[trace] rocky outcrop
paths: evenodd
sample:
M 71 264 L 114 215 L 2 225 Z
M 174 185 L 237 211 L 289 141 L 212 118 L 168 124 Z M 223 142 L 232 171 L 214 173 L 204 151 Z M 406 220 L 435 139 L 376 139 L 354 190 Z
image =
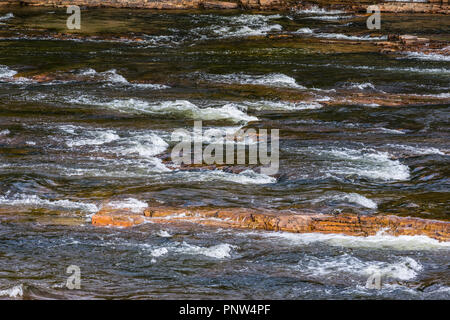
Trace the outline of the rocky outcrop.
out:
M 22 5 L 35 6 L 48 6 L 63 7 L 69 5 L 77 5 L 87 7 L 104 7 L 127 8 L 167 9 L 197 9 L 201 8 L 210 9 L 236 9 L 240 8 L 257 9 L 278 9 L 286 6 L 285 0 L 243 0 L 229 1 L 207 0 L 19 0 L 21 1 L 14 1 Z M 7 3 L 12 3 L 12 1 L 8 1 Z
M 228 1 L 208 0 L 0 0 L 0 5 L 11 4 L 17 4 L 33 6 L 50 6 L 63 7 L 69 5 L 77 5 L 87 7 L 105 7 L 128 8 L 169 9 L 235 9 L 239 8 L 246 9 L 269 10 L 286 10 L 298 8 L 307 8 L 318 4 L 319 6 L 343 9 L 354 12 L 365 12 L 368 5 L 378 4 L 381 12 L 410 13 L 426 13 L 449 14 L 449 9 L 448 0 L 429 0 L 425 3 L 412 2 L 407 0 L 400 2 L 361 1 L 355 4 L 355 1 L 345 0 L 338 1 L 334 0 L 327 1 L 317 0 L 302 1 L 282 0 L 232 0 Z
M 92 217 L 92 224 L 98 226 L 130 227 L 144 223 L 144 216 L 143 212 L 135 212 L 130 208 L 123 208 L 119 209 L 109 206 L 107 204 L 102 207 L 102 209 Z
M 374 235 L 381 231 L 387 234 L 396 236 L 403 235 L 424 235 L 442 241 L 450 241 L 450 222 L 407 217 L 401 217 L 389 215 L 361 216 L 350 214 L 329 215 L 321 214 L 311 214 L 299 212 L 266 210 L 258 210 L 242 208 L 184 208 L 162 207 L 149 207 L 138 214 L 126 209 L 114 209 L 106 206 L 92 217 L 92 224 L 99 226 L 112 226 L 127 227 L 140 224 L 147 220 L 156 223 L 193 223 L 210 226 L 228 228 L 258 229 L 274 231 L 281 231 L 297 233 L 332 233 L 356 236 L 365 236 Z
M 238 3 L 221 1 L 203 1 L 202 4 L 205 9 L 236 9 L 240 8 Z
M 431 40 L 427 38 L 414 36 L 414 35 L 388 35 L 388 41 L 380 41 L 375 44 L 380 47 L 380 53 L 393 53 L 412 52 L 416 52 L 425 54 L 429 54 L 450 55 L 450 47 L 448 46 L 448 42 L 442 41 Z
M 422 13 L 445 14 L 449 14 L 450 5 L 448 5 L 448 1 L 438 0 L 428 0 L 428 2 L 426 3 L 410 2 L 406 1 L 398 2 L 386 2 L 377 4 L 381 12 L 400 13 Z M 366 9 L 366 7 L 360 6 L 353 6 L 352 8 L 362 11 Z

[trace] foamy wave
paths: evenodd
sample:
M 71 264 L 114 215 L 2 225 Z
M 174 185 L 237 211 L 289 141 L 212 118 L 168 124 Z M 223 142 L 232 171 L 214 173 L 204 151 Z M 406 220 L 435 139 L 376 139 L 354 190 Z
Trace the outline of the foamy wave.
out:
M 372 179 L 388 180 L 407 180 L 410 176 L 409 167 L 403 164 L 398 160 L 391 160 L 389 153 L 376 151 L 372 149 L 358 149 L 340 148 L 330 149 L 332 150 L 310 148 L 309 150 L 321 156 L 325 156 L 327 160 L 331 160 L 330 166 L 327 170 L 331 173 L 345 176 L 352 175 L 356 175 Z
M 137 213 L 141 213 L 144 209 L 148 207 L 147 203 L 134 198 L 129 198 L 119 201 L 112 201 L 108 203 L 109 206 L 116 209 L 126 209 L 131 210 L 131 212 Z
M 393 236 L 380 232 L 376 235 L 364 237 L 360 236 L 351 236 L 340 234 L 303 233 L 275 232 L 261 232 L 247 233 L 238 234 L 244 236 L 254 235 L 259 236 L 264 236 L 265 238 L 283 240 L 288 245 L 302 246 L 322 242 L 333 246 L 355 248 L 382 249 L 406 251 L 413 250 L 435 250 L 442 249 L 446 250 L 450 249 L 450 242 L 440 242 L 429 237 L 416 235 L 412 236 L 403 235 L 399 236 Z
M 346 11 L 338 10 L 328 10 L 324 8 L 321 8 L 316 5 L 312 5 L 310 8 L 302 9 L 296 9 L 292 10 L 296 13 L 307 14 L 313 14 L 330 15 L 343 13 Z
M 364 41 L 387 40 L 387 36 L 377 36 L 379 37 L 367 35 L 357 36 L 343 34 L 337 33 L 327 33 L 317 32 L 314 30 L 306 27 L 298 29 L 298 30 L 294 32 L 298 34 L 303 34 L 310 35 L 317 38 L 335 39 L 340 40 L 345 40 Z M 317 17 L 323 19 L 327 17 Z M 367 69 L 369 67 L 362 67 Z M 335 65 L 331 65 L 329 66 L 333 66 Z
M 266 25 L 255 27 L 247 26 L 243 26 L 238 28 L 225 26 L 220 28 L 215 29 L 214 32 L 220 35 L 224 38 L 232 37 L 255 36 L 263 36 L 269 33 L 269 32 L 280 31 L 282 30 L 282 26 L 278 24 L 273 24 L 271 25 Z
M 414 279 L 423 268 L 423 266 L 415 260 L 409 257 L 402 257 L 392 263 L 380 261 L 364 261 L 348 254 L 344 254 L 339 256 L 322 258 L 312 257 L 306 257 L 299 262 L 299 268 L 302 272 L 309 273 L 315 276 L 329 276 L 339 274 L 341 273 L 362 276 L 366 278 L 376 274 L 378 274 L 383 277 L 402 280 L 409 280 Z
M 432 94 L 422 95 L 425 96 L 440 98 L 450 98 L 450 93 L 441 93 L 437 94 Z
M 11 69 L 7 66 L 3 65 L 0 65 L 0 80 L 7 79 L 14 77 L 17 73 L 17 71 Z
M 321 20 L 330 20 L 334 21 L 341 20 L 350 19 L 354 17 L 350 15 L 344 15 L 346 16 L 340 15 L 325 15 L 323 16 L 318 16 L 308 17 L 308 19 Z
M 401 130 L 385 128 L 383 127 L 379 127 L 374 129 L 377 133 L 378 132 L 390 134 L 405 134 L 405 132 Z
M 239 247 L 225 243 L 220 244 L 208 247 L 199 246 L 187 243 L 183 241 L 184 242 L 176 242 L 166 246 L 154 248 L 153 246 L 146 244 L 141 245 L 145 250 L 150 249 L 150 255 L 153 257 L 161 257 L 173 253 L 177 254 L 198 255 L 202 255 L 211 258 L 217 259 L 221 259 L 230 258 L 233 250 Z
M 368 89 L 377 90 L 373 84 L 369 82 L 365 82 L 367 83 L 351 83 L 349 84 L 349 88 L 355 89 L 364 90 Z
M 52 200 L 42 199 L 35 195 L 31 195 L 20 194 L 9 197 L 0 196 L 0 205 L 11 206 L 15 206 L 39 208 L 62 209 L 72 209 L 79 210 L 90 213 L 94 213 L 99 210 L 97 205 L 90 203 L 76 202 L 68 200 Z
M 85 127 L 70 125 L 63 125 L 58 128 L 69 135 L 65 140 L 66 145 L 70 147 L 87 146 L 99 146 L 114 142 L 112 146 L 101 148 L 103 152 L 120 154 L 123 155 L 134 155 L 136 154 L 143 158 L 150 158 L 165 151 L 168 147 L 168 143 L 155 133 L 151 132 L 127 132 L 122 138 L 115 130 L 109 129 L 89 129 Z
M 258 110 L 258 111 L 263 110 L 280 110 L 280 111 L 284 110 L 288 111 L 303 110 L 310 110 L 319 109 L 323 107 L 322 105 L 316 102 L 298 102 L 276 101 L 269 101 L 265 101 L 253 102 L 243 102 L 243 104 L 247 106 L 251 109 Z
M 66 141 L 66 145 L 69 147 L 83 146 L 88 145 L 100 145 L 114 141 L 121 138 L 112 130 L 85 130 L 85 128 L 68 125 L 64 125 L 59 128 L 69 134 L 76 136 Z M 76 138 L 80 136 L 80 134 L 82 138 Z
M 231 257 L 232 250 L 237 248 L 237 246 L 231 245 L 225 243 L 209 247 L 204 247 L 193 245 L 183 242 L 180 246 L 175 249 L 176 252 L 185 254 L 202 255 L 209 257 L 218 259 L 222 259 Z
M 424 54 L 426 53 L 416 52 L 405 52 L 407 58 L 422 60 L 429 61 L 450 61 L 450 55 L 445 55 L 436 53 Z
M 320 38 L 334 39 L 345 40 L 369 41 L 380 40 L 387 40 L 387 36 L 385 36 L 373 37 L 369 35 L 361 36 L 355 36 L 337 33 L 314 33 L 314 36 Z
M 10 131 L 7 129 L 0 131 L 0 136 L 5 136 L 10 134 Z
M 318 199 L 313 201 L 314 202 L 319 202 L 331 200 L 334 201 L 346 201 L 352 203 L 354 203 L 366 208 L 373 209 L 377 209 L 377 205 L 373 200 L 366 198 L 366 197 L 356 193 L 340 193 L 340 194 L 322 197 Z
M 312 34 L 313 32 L 313 30 L 307 27 L 303 27 L 305 28 L 301 28 L 296 31 L 296 33 Z
M 131 159 L 123 158 L 111 161 L 111 159 L 101 158 L 97 160 L 103 161 L 100 163 L 97 161 L 94 166 L 100 165 L 100 167 L 90 168 L 70 168 L 59 166 L 56 168 L 61 176 L 62 175 L 71 177 L 74 176 L 81 176 L 86 178 L 91 177 L 100 177 L 123 178 L 137 178 L 148 177 L 155 173 L 169 172 L 173 170 L 166 167 L 159 158 L 151 157 L 147 158 Z
M 160 237 L 169 238 L 173 236 L 168 232 L 165 230 L 159 230 L 157 234 Z
M 23 296 L 23 285 L 21 284 L 22 285 L 15 286 L 9 289 L 4 290 L 0 290 L 0 296 L 7 296 L 11 298 L 19 298 Z
M 184 100 L 168 101 L 151 103 L 146 101 L 133 99 L 105 101 L 98 100 L 91 97 L 83 96 L 75 99 L 70 99 L 68 102 L 85 105 L 95 105 L 110 108 L 122 112 L 142 114 L 169 114 L 185 118 L 204 120 L 226 120 L 236 122 L 246 121 L 245 122 L 259 120 L 256 117 L 248 115 L 232 104 L 228 104 L 218 108 L 209 107 L 207 108 L 200 108 L 191 102 Z
M 153 133 L 148 134 L 135 134 L 128 138 L 119 141 L 120 147 L 114 149 L 116 153 L 124 155 L 131 155 L 136 154 L 144 158 L 151 158 L 163 152 L 167 149 L 169 145 L 160 137 Z
M 160 257 L 169 253 L 168 249 L 163 247 L 164 248 L 157 248 L 151 251 L 151 255 L 154 257 Z
M 418 147 L 405 145 L 393 144 L 389 144 L 386 146 L 392 147 L 396 149 L 404 150 L 416 155 L 425 155 L 432 154 L 445 155 L 445 153 L 440 150 L 436 148 L 430 147 Z
M 5 21 L 15 17 L 13 13 L 8 13 L 2 16 L 0 16 L 0 21 Z
M 259 85 L 271 87 L 281 87 L 301 89 L 305 89 L 305 87 L 301 85 L 297 84 L 295 79 L 284 74 L 278 73 L 274 73 L 263 75 L 253 75 L 241 73 L 234 73 L 232 74 L 217 75 L 213 74 L 205 74 L 202 76 L 205 80 L 217 82 L 221 83 L 234 84 L 255 85 Z
M 264 36 L 271 32 L 282 30 L 282 26 L 271 22 L 270 20 L 281 18 L 281 15 L 270 15 L 248 14 L 243 14 L 236 16 L 221 16 L 219 24 L 212 24 L 211 26 L 200 28 L 195 28 L 190 31 L 195 34 L 201 35 L 200 39 L 207 39 L 211 33 L 222 38 L 258 36 Z
M 391 67 L 393 68 L 387 67 L 389 68 L 381 68 L 378 70 L 385 70 L 393 72 L 403 72 L 422 73 L 428 73 L 432 74 L 435 73 L 437 74 L 450 73 L 450 69 L 444 68 L 416 68 L 412 67 L 406 68 L 397 68 Z
M 119 74 L 118 74 L 116 69 L 113 69 L 102 72 L 98 72 L 91 68 L 86 69 L 79 70 L 79 75 L 83 76 L 101 80 L 111 84 L 119 84 L 136 87 L 137 88 L 165 89 L 170 87 L 169 86 L 158 84 L 133 83 L 130 83 L 126 78 Z
M 219 170 L 206 171 L 196 172 L 198 171 L 186 172 L 182 172 L 176 173 L 182 176 L 188 181 L 195 182 L 222 181 L 232 182 L 242 184 L 269 184 L 276 183 L 276 178 L 263 174 L 257 173 L 252 170 L 248 169 L 238 174 L 230 173 Z

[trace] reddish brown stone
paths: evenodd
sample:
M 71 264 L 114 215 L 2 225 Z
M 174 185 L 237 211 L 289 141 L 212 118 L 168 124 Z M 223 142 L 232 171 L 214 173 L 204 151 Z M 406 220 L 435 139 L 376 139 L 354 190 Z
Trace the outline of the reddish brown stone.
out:
M 191 222 L 211 226 L 279 231 L 302 233 L 316 232 L 323 233 L 337 233 L 358 236 L 365 236 L 374 235 L 380 231 L 396 236 L 401 235 L 425 235 L 440 241 L 450 241 L 450 222 L 443 221 L 386 215 L 372 216 L 361 216 L 346 214 L 336 216 L 320 214 L 310 214 L 298 212 L 284 212 L 264 210 L 255 210 L 240 208 L 230 208 L 220 209 L 206 208 L 190 209 L 163 207 L 147 208 L 143 213 L 155 223 L 172 223 Z
M 132 209 L 115 209 L 108 206 L 103 206 L 103 208 L 92 217 L 92 224 L 96 226 L 104 226 L 125 227 L 129 227 L 141 224 L 145 221 L 144 217 L 143 212 L 139 212 L 135 213 L 130 210 Z

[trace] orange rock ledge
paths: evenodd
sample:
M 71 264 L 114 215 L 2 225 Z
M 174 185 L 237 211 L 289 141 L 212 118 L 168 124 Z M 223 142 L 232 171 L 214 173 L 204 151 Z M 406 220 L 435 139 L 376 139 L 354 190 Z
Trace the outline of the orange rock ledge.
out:
M 370 236 L 382 231 L 392 236 L 407 235 L 424 235 L 442 241 L 450 241 L 450 222 L 408 217 L 402 217 L 390 215 L 360 216 L 352 214 L 341 214 L 337 215 L 315 214 L 287 211 L 257 210 L 242 208 L 190 208 L 156 207 L 147 208 L 136 214 L 129 209 L 114 209 L 106 205 L 96 214 L 92 218 L 92 224 L 98 226 L 130 227 L 141 224 L 147 221 L 164 224 L 171 223 L 193 223 L 210 226 L 229 228 L 256 229 L 275 231 L 281 231 L 297 233 L 326 233 L 343 234 L 355 236 Z

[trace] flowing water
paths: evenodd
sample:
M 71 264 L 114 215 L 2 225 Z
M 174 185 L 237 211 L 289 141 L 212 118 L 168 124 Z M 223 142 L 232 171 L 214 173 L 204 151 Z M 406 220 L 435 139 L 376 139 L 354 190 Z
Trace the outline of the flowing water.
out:
M 447 55 L 407 53 L 382 56 L 372 41 L 385 39 L 388 33 L 416 34 L 438 40 L 450 41 L 450 16 L 383 15 L 381 31 L 367 31 L 364 18 L 340 12 L 312 11 L 287 13 L 182 11 L 91 10 L 82 12 L 82 30 L 66 30 L 66 10 L 49 8 L 23 9 L 1 10 L 0 21 L 0 298 L 262 298 L 285 299 L 360 299 L 369 298 L 450 299 L 449 244 L 418 236 L 393 237 L 381 234 L 366 238 L 337 235 L 295 234 L 218 229 L 191 225 L 180 227 L 149 223 L 129 229 L 96 228 L 90 225 L 90 218 L 105 201 L 113 201 L 116 206 L 140 208 L 149 204 L 286 209 L 325 213 L 350 212 L 361 214 L 385 213 L 449 220 L 449 142 L 450 62 Z M 164 157 L 174 145 L 170 134 L 179 127 L 191 131 L 195 120 L 203 120 L 203 128 L 230 132 L 242 128 L 280 128 L 280 169 L 277 175 L 268 176 L 255 169 L 222 171 L 203 168 L 184 170 L 168 165 Z M 435 104 L 411 103 L 396 105 L 346 100 L 347 94 L 399 99 L 434 98 Z M 81 268 L 81 290 L 70 290 L 65 287 L 69 264 Z M 372 274 L 382 275 L 382 289 L 366 289 L 366 281 Z M 328 104 L 339 96 L 339 104 Z

